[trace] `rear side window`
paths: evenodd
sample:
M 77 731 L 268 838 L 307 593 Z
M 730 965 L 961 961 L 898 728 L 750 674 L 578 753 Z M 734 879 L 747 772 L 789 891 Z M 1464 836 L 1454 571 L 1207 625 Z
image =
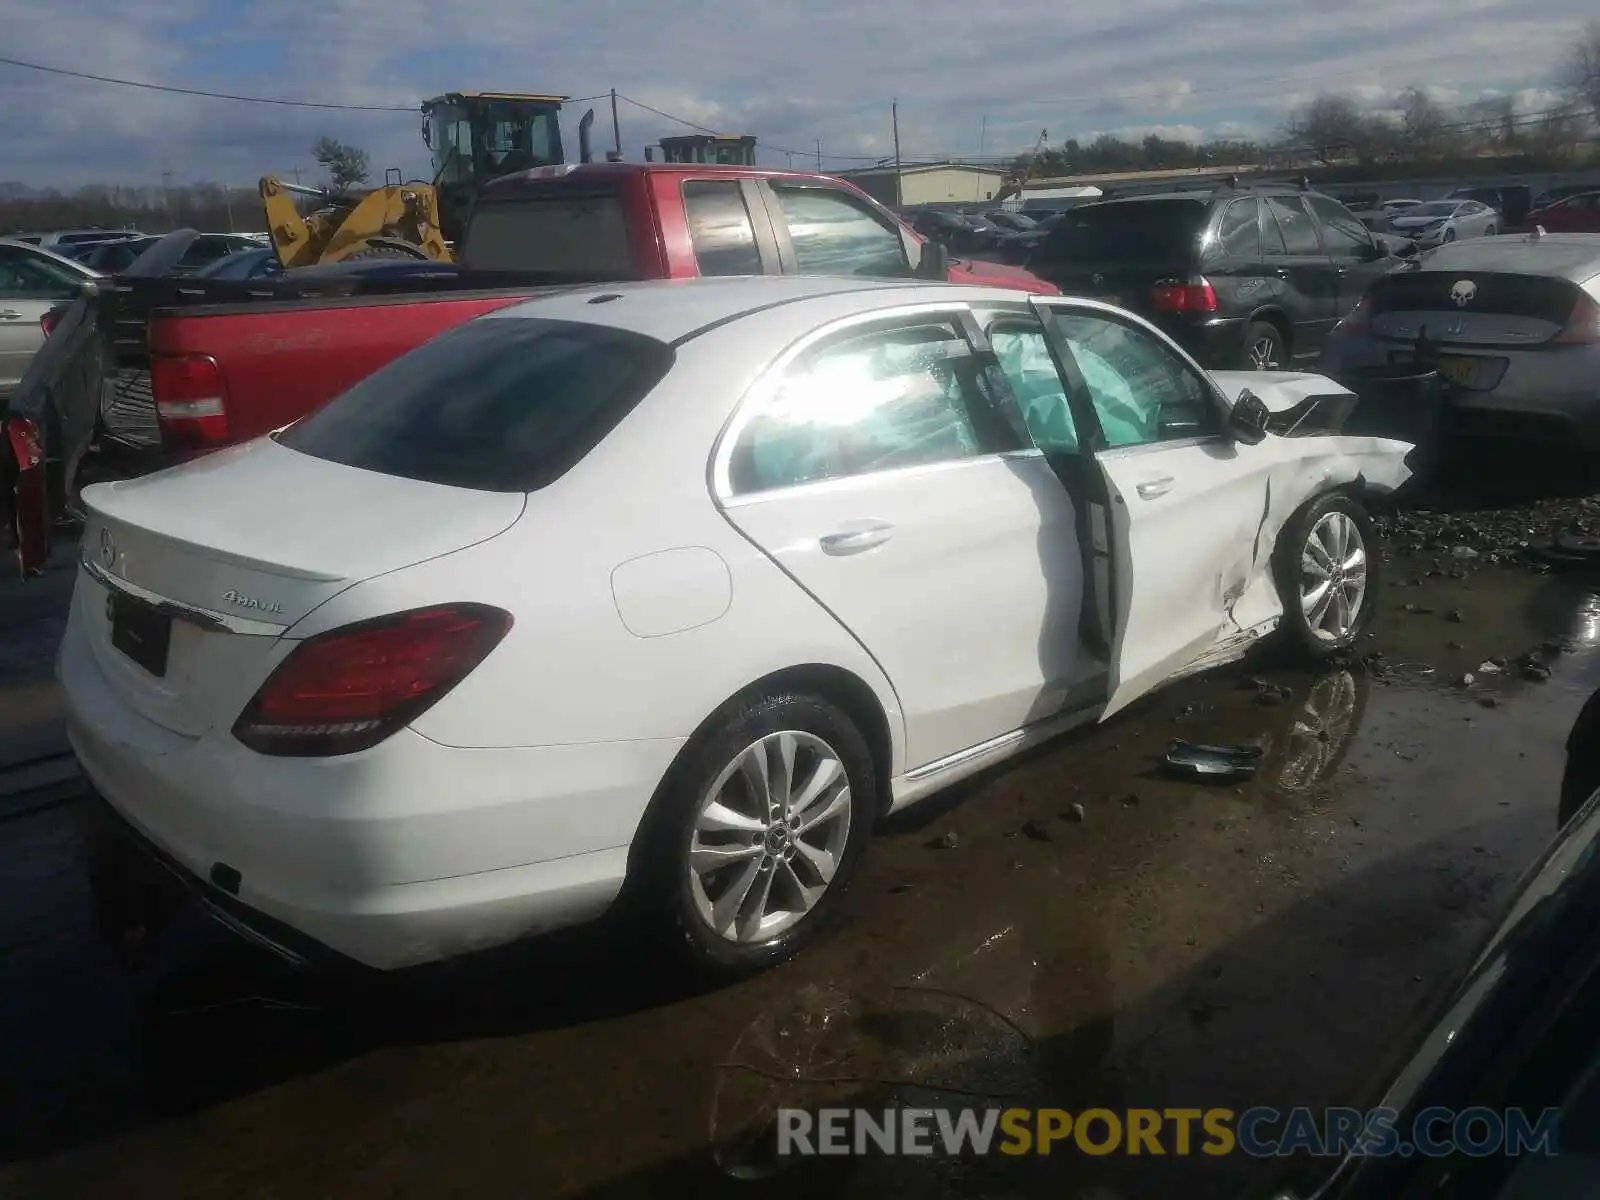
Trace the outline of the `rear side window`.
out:
M 583 280 L 636 278 L 639 274 L 630 241 L 626 213 L 617 194 L 565 190 L 477 205 L 471 216 L 462 251 L 462 263 L 473 269 L 500 271 L 531 271 Z
M 1280 232 L 1288 255 L 1295 256 L 1321 256 L 1322 250 L 1316 229 L 1309 215 L 1298 197 L 1266 197 L 1266 205 Z
M 530 492 L 551 484 L 583 459 L 663 379 L 675 359 L 672 347 L 651 338 L 605 326 L 524 318 L 487 318 L 454 329 L 399 358 L 278 436 L 281 444 L 302 453 L 355 468 L 431 483 L 483 491 Z
M 1211 253 L 1217 257 L 1250 261 L 1260 257 L 1258 202 L 1253 198 L 1234 200 L 1224 210 Z
M 1175 199 L 1139 201 L 1086 205 L 1070 210 L 1059 219 L 1042 250 L 1046 261 L 1086 265 L 1187 264 L 1196 257 L 1201 235 L 1209 215 L 1209 206 L 1198 200 Z
M 752 223 L 739 182 L 734 180 L 689 180 L 684 182 L 682 192 L 691 239 L 699 272 L 704 276 L 759 275 L 763 269 Z

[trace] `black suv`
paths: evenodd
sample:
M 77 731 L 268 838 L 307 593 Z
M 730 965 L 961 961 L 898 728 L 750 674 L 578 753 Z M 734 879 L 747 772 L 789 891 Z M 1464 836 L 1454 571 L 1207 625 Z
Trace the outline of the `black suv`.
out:
M 1227 186 L 1211 191 L 1157 193 L 1082 205 L 1068 211 L 1026 263 L 1029 270 L 1070 295 L 1104 299 L 1155 321 L 1204 366 L 1213 369 L 1290 369 L 1295 360 L 1315 361 L 1331 328 L 1358 302 L 1374 279 L 1404 265 L 1348 209 L 1326 195 L 1285 185 Z

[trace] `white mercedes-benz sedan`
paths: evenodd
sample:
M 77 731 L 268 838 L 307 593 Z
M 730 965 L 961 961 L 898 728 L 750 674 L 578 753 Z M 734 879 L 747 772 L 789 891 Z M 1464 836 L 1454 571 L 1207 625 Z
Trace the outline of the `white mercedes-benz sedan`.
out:
M 1150 323 L 1096 302 L 934 283 L 784 277 L 560 289 L 445 333 L 283 431 L 152 476 L 86 488 L 80 573 L 59 663 L 77 757 L 123 830 L 186 880 L 223 921 L 286 955 L 397 968 L 481 949 L 635 904 L 692 963 L 712 973 L 753 969 L 790 955 L 834 914 L 878 819 L 1060 731 L 1107 717 L 1167 680 L 1234 658 L 1274 631 L 1315 655 L 1350 647 L 1372 614 L 1378 556 L 1363 499 L 1401 485 L 1408 444 L 1337 432 L 1355 397 L 1307 374 L 1207 374 Z

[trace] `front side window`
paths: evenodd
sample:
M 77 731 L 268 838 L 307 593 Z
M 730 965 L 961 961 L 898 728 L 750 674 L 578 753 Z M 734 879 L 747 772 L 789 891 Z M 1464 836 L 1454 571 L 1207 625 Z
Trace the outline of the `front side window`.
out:
M 903 277 L 910 272 L 900 232 L 884 222 L 862 202 L 836 189 L 793 185 L 773 182 L 770 186 L 779 203 L 793 249 L 797 273 L 811 275 L 849 275 Z
M 1061 313 L 1056 317 L 1082 375 L 1109 448 L 1141 445 L 1217 433 L 1217 423 L 1209 389 L 1193 369 L 1148 332 L 1100 315 Z
M 1049 352 L 1042 327 L 1036 321 L 1007 320 L 996 324 L 988 330 L 992 348 L 1022 412 L 1028 431 L 1037 447 L 1046 452 L 1074 453 L 1079 445 L 1076 429 L 1060 375 Z
M 1271 196 L 1266 198 L 1266 206 L 1279 228 L 1288 256 L 1320 256 L 1322 252 L 1316 229 L 1309 215 L 1298 197 L 1283 197 Z
M 740 184 L 737 180 L 687 180 L 682 187 L 684 206 L 698 269 L 702 276 L 759 275 L 763 269 L 753 227 Z
M 44 258 L 13 248 L 0 248 L 0 296 L 21 299 L 72 299 L 78 294 L 78 279 L 65 268 Z
M 1015 447 L 989 422 L 979 361 L 951 323 L 932 322 L 846 336 L 804 355 L 789 368 L 777 389 L 752 412 L 732 451 L 729 472 L 734 493 L 745 494 L 908 467 L 956 461 Z
M 1321 224 L 1328 252 L 1334 259 L 1359 260 L 1370 255 L 1372 244 L 1370 234 L 1364 225 L 1339 203 L 1325 197 L 1313 196 L 1306 201 Z

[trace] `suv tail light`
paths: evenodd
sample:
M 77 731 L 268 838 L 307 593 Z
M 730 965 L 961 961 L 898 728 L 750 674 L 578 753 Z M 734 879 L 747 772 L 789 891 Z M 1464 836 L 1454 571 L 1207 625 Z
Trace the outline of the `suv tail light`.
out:
M 1158 281 L 1152 288 L 1152 304 L 1156 311 L 1171 313 L 1215 313 L 1218 309 L 1218 300 L 1212 284 L 1203 276 L 1187 281 L 1172 279 Z
M 44 313 L 40 320 L 42 331 L 46 337 L 51 335 L 65 313 L 65 308 L 59 307 L 51 309 Z
M 171 450 L 211 449 L 225 444 L 229 436 L 225 383 L 216 360 L 206 354 L 158 355 L 151 358 L 151 385 L 164 443 Z
M 1580 292 L 1579 297 L 1565 326 L 1552 340 L 1552 344 L 1579 345 L 1600 345 L 1600 302 L 1586 292 Z
M 256 752 L 277 756 L 326 756 L 348 754 L 374 746 L 435 704 L 484 660 L 512 627 L 511 614 L 488 606 L 464 603 L 409 611 L 336 629 L 305 640 L 272 672 L 233 725 L 233 735 Z

